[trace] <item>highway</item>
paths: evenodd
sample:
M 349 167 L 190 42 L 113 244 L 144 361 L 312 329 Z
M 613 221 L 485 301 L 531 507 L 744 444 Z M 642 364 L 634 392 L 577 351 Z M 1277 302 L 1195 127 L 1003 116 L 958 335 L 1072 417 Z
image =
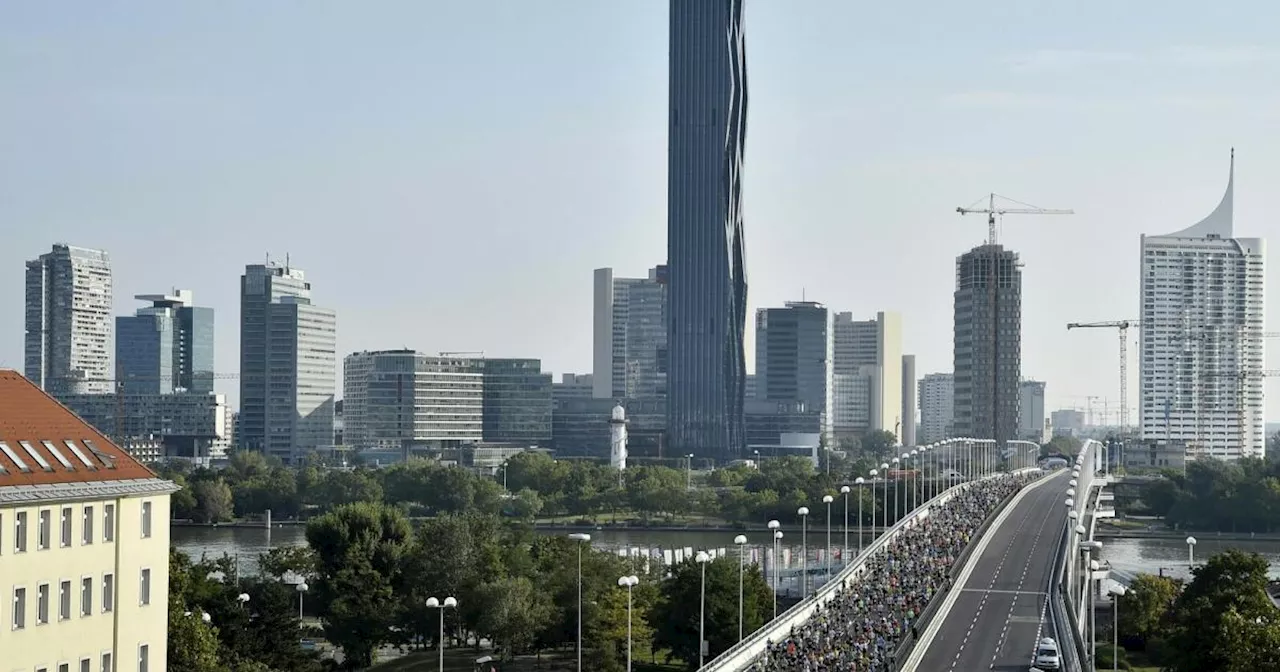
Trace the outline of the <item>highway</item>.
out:
M 959 590 L 949 611 L 936 615 L 941 619 L 931 640 L 927 636 L 920 644 L 925 650 L 917 665 L 907 668 L 931 672 L 1028 671 L 1036 643 L 1041 636 L 1051 636 L 1051 627 L 1046 625 L 1047 585 L 1068 511 L 1063 504 L 1069 471 L 1062 470 L 1028 492 L 977 543 L 987 543 L 971 557 L 968 577 L 959 576 Z

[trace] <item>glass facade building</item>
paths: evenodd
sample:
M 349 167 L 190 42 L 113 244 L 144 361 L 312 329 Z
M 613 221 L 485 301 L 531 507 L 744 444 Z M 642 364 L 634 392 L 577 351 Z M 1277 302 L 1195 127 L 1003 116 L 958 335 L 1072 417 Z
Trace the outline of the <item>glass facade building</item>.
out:
M 667 442 L 675 452 L 722 459 L 739 458 L 744 448 L 743 410 L 745 381 L 744 331 L 747 318 L 741 175 L 746 131 L 747 87 L 743 30 L 743 0 L 671 0 L 669 7 L 668 227 L 668 293 Z
M 485 359 L 483 363 L 482 406 L 483 424 L 482 431 L 484 442 L 506 442 L 545 446 L 550 443 L 552 436 L 552 375 L 541 371 L 541 362 L 537 359 Z
M 176 290 L 172 295 L 137 295 L 136 299 L 152 303 L 147 307 L 139 309 L 135 315 L 116 317 L 116 375 L 128 394 L 171 394 L 177 391 L 199 394 L 208 394 L 214 392 L 214 309 L 192 306 L 192 292 L 185 290 Z

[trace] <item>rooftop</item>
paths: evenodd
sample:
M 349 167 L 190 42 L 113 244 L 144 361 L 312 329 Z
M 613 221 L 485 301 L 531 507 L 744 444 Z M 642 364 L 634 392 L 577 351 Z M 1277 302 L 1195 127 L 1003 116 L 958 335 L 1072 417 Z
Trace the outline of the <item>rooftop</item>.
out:
M 155 474 L 16 371 L 0 369 L 0 487 L 128 481 L 156 478 Z

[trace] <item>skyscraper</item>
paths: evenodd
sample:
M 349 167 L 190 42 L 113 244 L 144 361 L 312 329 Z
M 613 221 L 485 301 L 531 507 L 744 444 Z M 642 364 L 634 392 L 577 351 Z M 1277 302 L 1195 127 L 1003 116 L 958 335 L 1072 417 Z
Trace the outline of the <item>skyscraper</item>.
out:
M 56 243 L 50 252 L 26 263 L 24 365 L 27 378 L 53 395 L 72 393 L 106 393 L 112 390 L 111 336 L 112 276 L 109 258 L 106 252 Z
M 879 312 L 875 319 L 855 321 L 851 312 L 843 312 L 835 315 L 833 323 L 833 398 L 834 430 L 838 438 L 855 437 L 859 438 L 869 430 L 885 430 L 900 436 L 903 422 L 903 368 L 901 315 L 894 312 Z
M 291 463 L 307 452 L 333 443 L 334 404 L 336 385 L 336 316 L 333 310 L 311 304 L 311 287 L 302 270 L 269 262 L 264 265 L 248 265 L 241 279 L 240 380 L 240 411 L 238 425 L 242 448 L 262 451 Z
M 1029 380 L 1023 380 L 1019 386 L 1020 401 L 1019 406 L 1019 439 L 1034 441 L 1040 443 L 1046 440 L 1045 382 Z
M 669 7 L 668 288 L 668 444 L 676 453 L 718 457 L 736 457 L 744 448 L 743 410 L 745 379 L 744 329 L 747 315 L 741 177 L 746 130 L 747 86 L 743 28 L 743 0 L 671 0 Z
M 987 244 L 974 248 L 957 259 L 957 286 L 954 296 L 954 431 L 956 436 L 998 440 L 1003 449 L 1004 442 L 1017 437 L 1021 346 L 1021 269 L 1017 254 L 998 245 Z
M 805 410 L 819 414 L 821 433 L 830 437 L 832 419 L 832 338 L 831 315 L 824 305 L 812 302 L 787 302 L 784 308 L 762 308 L 756 312 L 756 399 L 784 402 L 794 401 L 803 403 Z
M 598 398 L 657 397 L 666 395 L 667 335 L 667 266 L 658 266 L 650 270 L 647 278 L 615 278 L 611 268 L 596 269 L 594 273 L 593 363 L 594 396 Z
M 1264 455 L 1263 410 L 1265 242 L 1258 238 L 1233 238 L 1233 159 L 1224 196 L 1217 208 L 1199 223 L 1175 233 L 1141 238 L 1141 317 L 1139 371 L 1140 390 L 1139 407 L 1142 440 L 1149 442 L 1185 445 L 1190 453 L 1225 459 Z
M 902 387 L 901 396 L 902 405 L 901 409 L 902 427 L 900 439 L 903 446 L 917 446 L 917 393 L 916 362 L 915 355 L 907 354 L 902 356 L 902 364 L 901 383 Z
M 928 444 L 957 436 L 953 433 L 954 403 L 954 376 L 948 373 L 934 373 L 925 375 L 919 382 L 920 430 L 918 439 L 920 443 Z
M 149 302 L 150 306 L 138 309 L 133 316 L 116 317 L 116 374 L 129 394 L 170 394 L 178 390 L 199 394 L 213 393 L 214 353 L 214 314 L 212 308 L 193 306 L 193 294 L 188 290 L 175 290 L 173 294 L 137 295 L 134 299 Z

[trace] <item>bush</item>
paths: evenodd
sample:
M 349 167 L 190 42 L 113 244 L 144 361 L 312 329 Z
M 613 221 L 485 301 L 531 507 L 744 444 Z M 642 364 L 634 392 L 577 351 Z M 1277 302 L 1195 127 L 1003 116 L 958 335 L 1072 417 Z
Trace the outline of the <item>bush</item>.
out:
M 1097 653 L 1095 668 L 1099 670 L 1109 669 L 1113 669 L 1113 650 L 1111 646 L 1102 646 L 1100 643 Z M 1120 648 L 1118 665 L 1114 665 L 1115 668 L 1122 670 L 1131 670 L 1131 665 L 1127 659 L 1126 651 Z

